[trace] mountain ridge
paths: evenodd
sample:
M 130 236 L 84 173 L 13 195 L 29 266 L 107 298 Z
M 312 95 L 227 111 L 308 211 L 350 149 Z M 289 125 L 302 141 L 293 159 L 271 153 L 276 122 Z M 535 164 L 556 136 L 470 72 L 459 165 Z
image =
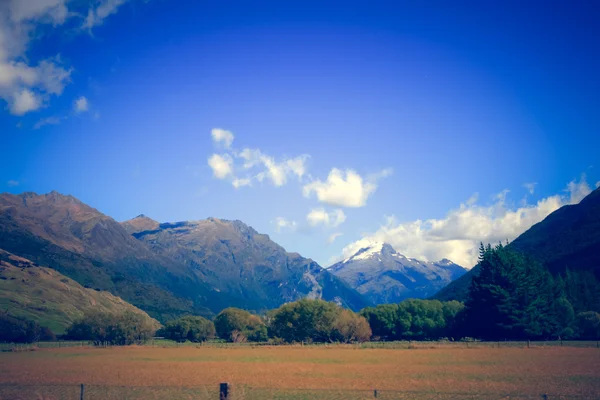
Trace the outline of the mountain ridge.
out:
M 568 268 L 575 270 L 586 270 L 591 272 L 600 280 L 600 216 L 600 187 L 589 194 L 577 204 L 566 205 L 553 212 L 541 221 L 535 224 L 506 246 L 508 249 L 517 251 L 533 257 L 539 261 L 555 275 L 563 273 Z M 473 275 L 478 273 L 480 267 L 476 264 L 468 273 L 457 279 L 434 295 L 433 298 L 441 300 L 466 300 Z
M 54 191 L 40 195 L 30 192 L 19 195 L 0 193 L 0 248 L 55 270 L 88 288 L 109 291 L 163 321 L 185 314 L 212 316 L 224 308 L 231 306 L 260 310 L 277 307 L 285 302 L 308 296 L 318 297 L 336 301 L 357 310 L 368 304 L 362 296 L 314 262 L 295 253 L 288 253 L 266 235 L 260 234 L 240 221 L 225 222 L 214 218 L 198 222 L 159 223 L 142 214 L 131 220 L 120 223 L 75 198 Z M 206 252 L 199 248 L 190 249 L 188 245 L 199 238 L 182 235 L 200 225 L 205 226 L 219 224 L 228 228 L 201 235 L 211 247 Z M 242 269 L 235 259 L 247 261 Z M 191 242 L 178 243 L 179 236 Z M 156 235 L 154 243 L 145 240 Z

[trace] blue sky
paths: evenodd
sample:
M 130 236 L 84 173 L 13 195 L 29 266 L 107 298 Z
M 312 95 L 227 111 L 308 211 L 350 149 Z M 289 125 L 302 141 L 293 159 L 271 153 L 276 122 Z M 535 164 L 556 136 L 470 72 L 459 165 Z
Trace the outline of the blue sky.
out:
M 54 190 L 73 195 L 120 221 L 144 213 L 162 222 L 213 217 L 242 220 L 292 250 L 326 265 L 373 241 L 386 241 L 408 256 L 432 260 L 447 257 L 470 268 L 478 241 L 511 240 L 559 206 L 578 201 L 600 182 L 600 87 L 599 6 L 590 1 L 540 3 L 432 2 L 256 2 L 99 0 L 91 2 L 58 0 L 10 1 L 0 3 L 0 127 L 4 152 L 0 162 L 0 191 L 42 193 Z

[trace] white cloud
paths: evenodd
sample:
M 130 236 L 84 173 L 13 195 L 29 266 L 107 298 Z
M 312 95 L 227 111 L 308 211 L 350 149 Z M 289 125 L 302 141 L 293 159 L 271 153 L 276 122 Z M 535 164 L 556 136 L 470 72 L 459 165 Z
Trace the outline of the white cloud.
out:
M 232 185 L 236 188 L 237 188 L 245 186 L 251 186 L 251 180 L 249 179 L 244 179 L 236 178 L 232 181 Z
M 40 37 L 36 33 L 38 26 L 50 24 L 55 26 L 63 24 L 68 16 L 65 0 L 10 0 L 0 2 L 0 98 L 7 102 L 9 111 L 15 115 L 21 115 L 37 110 L 45 105 L 51 95 L 61 95 L 64 88 L 69 82 L 72 69 L 64 66 L 59 55 L 40 60 L 37 64 L 30 63 L 26 53 L 32 38 Z
M 217 144 L 222 143 L 225 148 L 230 148 L 232 143 L 233 143 L 234 137 L 233 133 L 229 131 L 217 128 L 215 128 L 211 130 L 211 132 L 212 140 Z
M 11 103 L 10 109 L 11 113 L 15 115 L 23 115 L 31 111 L 36 110 L 41 107 L 42 102 L 39 96 L 32 91 L 26 88 L 24 88 L 19 91 L 13 94 L 12 105 Z
M 61 119 L 60 117 L 52 116 L 50 117 L 44 118 L 39 120 L 39 121 L 34 124 L 33 129 L 37 130 L 46 125 L 56 125 L 60 123 Z
M 287 220 L 286 218 L 282 217 L 278 217 L 273 221 L 271 221 L 275 224 L 275 228 L 276 232 L 281 232 L 284 230 L 294 231 L 296 228 L 296 222 L 291 220 Z
M 14 0 L 9 2 L 10 17 L 15 22 L 20 22 L 28 20 L 44 19 L 55 25 L 59 25 L 65 22 L 68 12 L 65 0 Z
M 218 128 L 211 129 L 211 136 L 214 143 L 218 145 L 222 144 L 229 152 L 220 157 L 222 158 L 226 157 L 227 165 L 227 173 L 223 172 L 218 175 L 222 179 L 229 177 L 232 185 L 236 188 L 244 186 L 252 186 L 253 181 L 262 182 L 268 181 L 277 187 L 285 185 L 291 177 L 295 177 L 301 181 L 306 172 L 306 162 L 310 156 L 304 155 L 292 158 L 284 158 L 279 161 L 257 149 L 244 148 L 241 152 L 231 147 L 235 137 L 232 132 Z M 209 165 L 223 165 L 223 159 L 215 159 L 213 154 L 209 160 Z M 243 171 L 243 176 L 238 176 L 239 171 Z
M 14 187 L 19 185 L 19 182 L 15 180 L 9 180 L 7 183 L 8 186 L 10 187 Z
M 305 197 L 310 197 L 313 192 L 315 193 L 317 198 L 320 202 L 332 205 L 346 207 L 361 207 L 365 206 L 368 198 L 377 188 L 376 180 L 387 176 L 391 173 L 391 169 L 384 170 L 378 174 L 372 175 L 369 180 L 364 180 L 359 174 L 352 170 L 343 171 L 334 167 L 330 172 L 326 181 L 316 180 L 308 184 L 303 187 L 303 193 Z
M 95 2 L 95 7 L 89 8 L 87 15 L 83 24 L 83 28 L 91 30 L 94 26 L 98 26 L 103 24 L 105 18 L 112 14 L 117 12 L 118 8 L 129 0 L 101 0 Z
M 208 165 L 212 168 L 214 176 L 219 179 L 224 179 L 233 174 L 232 166 L 233 162 L 232 158 L 227 154 L 220 155 L 218 154 L 213 154 L 208 160 Z
M 523 186 L 531 195 L 533 195 L 535 190 L 535 186 L 538 184 L 535 182 L 531 182 L 533 183 L 524 183 Z
M 89 107 L 88 99 L 84 96 L 82 96 L 75 100 L 74 104 L 74 108 L 75 112 L 80 113 L 88 111 Z
M 236 157 L 243 159 L 243 168 L 247 170 L 254 168 L 265 168 L 260 172 L 256 173 L 253 177 L 261 183 L 267 178 L 276 186 L 282 186 L 287 183 L 288 175 L 296 176 L 299 180 L 303 177 L 306 171 L 306 162 L 310 156 L 303 155 L 293 158 L 280 161 L 276 161 L 274 157 L 269 156 L 265 154 L 258 149 L 254 149 L 244 148 Z
M 327 227 L 336 227 L 342 224 L 346 220 L 346 216 L 342 209 L 336 209 L 328 213 L 324 208 L 312 209 L 307 215 L 306 218 L 310 226 L 314 226 L 322 224 Z
M 338 232 L 330 235 L 328 239 L 328 244 L 332 244 L 337 238 L 343 235 L 343 233 L 339 232 Z
M 47 106 L 52 96 L 60 96 L 65 88 L 71 81 L 72 68 L 66 65 L 58 54 L 49 57 L 46 55 L 36 60 L 31 58 L 27 53 L 32 41 L 41 39 L 49 29 L 39 29 L 53 26 L 52 32 L 59 32 L 63 25 L 72 18 L 81 17 L 81 10 L 69 9 L 68 6 L 79 7 L 83 3 L 65 0 L 0 0 L 0 98 L 6 102 L 10 113 L 17 115 L 23 115 Z M 125 0 L 100 0 L 94 2 L 94 6 L 89 9 L 85 24 L 88 28 L 101 24 L 104 18 L 115 12 Z
M 432 261 L 447 258 L 465 267 L 469 268 L 476 264 L 479 242 L 492 243 L 511 241 L 551 213 L 564 205 L 577 203 L 591 191 L 583 176 L 580 182 L 572 181 L 567 186 L 566 194 L 550 196 L 540 200 L 534 204 L 526 204 L 520 207 L 512 207 L 506 203 L 506 191 L 502 192 L 491 205 L 485 206 L 479 205 L 472 198 L 457 209 L 449 211 L 445 218 L 441 219 L 418 220 L 410 222 L 398 222 L 394 216 L 386 217 L 386 221 L 376 232 L 364 235 L 362 239 L 350 244 L 344 248 L 341 256 L 337 260 L 343 259 L 350 256 L 368 243 L 376 241 L 389 243 L 399 252 L 409 257 Z

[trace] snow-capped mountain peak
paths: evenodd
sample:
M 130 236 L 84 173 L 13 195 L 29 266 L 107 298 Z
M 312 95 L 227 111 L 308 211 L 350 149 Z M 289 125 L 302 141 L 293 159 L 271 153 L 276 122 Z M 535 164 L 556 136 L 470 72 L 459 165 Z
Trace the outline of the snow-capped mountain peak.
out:
M 346 263 L 352 261 L 365 260 L 373 258 L 378 256 L 385 252 L 395 253 L 395 250 L 388 244 L 381 242 L 372 242 L 367 246 L 363 247 L 350 257 L 344 260 L 342 263 Z
M 428 297 L 453 280 L 467 271 L 446 258 L 436 262 L 421 261 L 414 258 L 408 258 L 396 251 L 391 245 L 381 242 L 372 242 L 366 244 L 353 255 L 343 261 L 333 265 L 328 269 L 334 274 L 343 279 L 352 287 L 364 295 L 374 303 L 393 303 L 409 297 L 420 298 Z

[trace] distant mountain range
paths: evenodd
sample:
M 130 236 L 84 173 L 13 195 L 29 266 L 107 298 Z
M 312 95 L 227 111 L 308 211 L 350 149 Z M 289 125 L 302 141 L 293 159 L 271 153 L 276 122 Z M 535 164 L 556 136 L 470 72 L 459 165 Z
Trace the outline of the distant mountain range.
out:
M 163 321 L 184 314 L 192 314 L 210 316 L 229 306 L 237 306 L 258 311 L 276 307 L 286 302 L 309 296 L 334 301 L 357 310 L 368 304 L 361 295 L 314 262 L 295 253 L 288 253 L 281 247 L 241 222 L 210 219 L 202 221 L 159 224 L 147 217 L 141 216 L 121 224 L 73 197 L 53 192 L 46 194 L 24 193 L 20 195 L 0 194 L 0 249 L 57 271 L 87 288 L 110 292 Z
M 532 256 L 543 264 L 554 274 L 564 273 L 567 268 L 576 271 L 591 271 L 600 281 L 600 187 L 588 195 L 578 204 L 564 206 L 550 214 L 542 221 L 534 225 L 507 246 L 507 248 Z M 480 267 L 476 266 L 473 269 L 438 292 L 433 298 L 443 300 L 466 300 L 473 275 L 478 273 Z
M 391 245 L 384 243 L 375 243 L 361 249 L 357 253 L 345 260 L 331 266 L 328 270 L 345 281 L 374 304 L 396 303 L 408 298 L 425 298 L 432 295 L 455 279 L 466 273 L 466 269 L 446 259 L 435 262 L 426 262 L 407 257 L 395 251 Z

